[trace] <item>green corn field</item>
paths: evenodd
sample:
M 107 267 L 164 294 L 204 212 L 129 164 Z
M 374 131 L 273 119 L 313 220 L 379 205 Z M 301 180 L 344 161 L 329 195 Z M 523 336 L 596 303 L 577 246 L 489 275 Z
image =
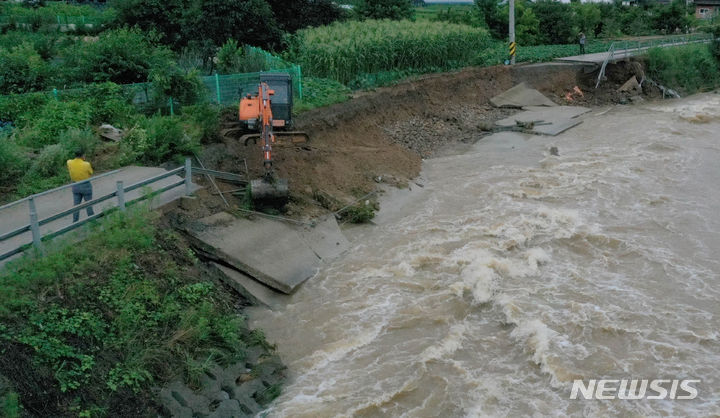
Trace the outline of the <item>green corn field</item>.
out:
M 366 20 L 337 23 L 327 26 L 300 30 L 290 41 L 288 59 L 301 65 L 305 74 L 317 77 L 330 78 L 346 84 L 361 74 L 374 73 L 391 70 L 420 69 L 449 69 L 469 65 L 479 52 L 487 48 L 490 38 L 486 30 L 443 22 L 421 22 L 378 20 Z

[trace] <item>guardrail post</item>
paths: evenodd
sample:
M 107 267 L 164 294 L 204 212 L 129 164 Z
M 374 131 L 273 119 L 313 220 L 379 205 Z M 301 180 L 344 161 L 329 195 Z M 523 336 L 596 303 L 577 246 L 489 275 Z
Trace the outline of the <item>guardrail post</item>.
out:
M 116 182 L 117 190 L 118 206 L 122 212 L 126 210 L 126 208 L 124 190 L 124 185 L 122 180 L 120 180 Z
M 190 158 L 186 158 L 185 163 L 185 194 L 189 196 L 190 194 L 191 196 L 192 188 L 192 165 L 191 160 Z
M 40 232 L 39 228 L 38 217 L 35 202 L 33 197 L 30 197 L 28 201 L 29 207 L 29 213 L 31 230 L 33 241 L 34 246 L 40 250 L 42 250 L 42 244 Z

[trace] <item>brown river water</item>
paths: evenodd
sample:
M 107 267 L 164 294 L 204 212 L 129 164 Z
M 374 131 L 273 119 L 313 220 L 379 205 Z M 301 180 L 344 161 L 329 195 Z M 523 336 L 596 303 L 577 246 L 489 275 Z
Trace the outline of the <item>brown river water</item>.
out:
M 263 413 L 270 417 L 399 416 L 413 417 L 516 416 L 720 416 L 720 94 L 706 94 L 679 100 L 594 111 L 578 126 L 555 138 L 502 132 L 482 139 L 462 154 L 425 160 L 421 177 L 409 190 L 389 192 L 374 225 L 351 229 L 353 250 L 320 270 L 280 310 L 252 309 L 251 324 L 263 328 L 288 366 L 290 376 L 281 396 Z M 691 400 L 603 400 L 569 399 L 574 379 L 695 379 L 698 397 Z M 549 146 L 558 146 L 560 156 L 550 156 Z

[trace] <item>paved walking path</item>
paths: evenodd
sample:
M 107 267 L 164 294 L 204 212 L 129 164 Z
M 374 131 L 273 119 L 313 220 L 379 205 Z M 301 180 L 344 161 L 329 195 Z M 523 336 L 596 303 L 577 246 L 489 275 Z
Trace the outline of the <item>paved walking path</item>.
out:
M 93 187 L 93 199 L 116 191 L 116 181 L 123 181 L 126 188 L 134 184 L 166 172 L 163 168 L 129 166 L 113 174 L 91 180 Z M 70 187 L 62 190 L 52 192 L 35 198 L 39 221 L 73 207 L 73 197 Z M 0 210 L 0 235 L 20 228 L 30 223 L 28 200 Z M 33 241 L 30 231 L 20 235 L 4 241 L 0 241 L 0 255 Z M 151 207 L 159 207 L 184 195 L 185 187 L 179 186 L 152 198 Z M 65 217 L 39 227 L 42 235 L 55 231 L 72 223 L 72 214 Z M 154 191 L 182 179 L 178 176 L 172 176 L 145 187 Z M 117 199 L 113 198 L 96 205 L 94 209 L 96 214 L 105 209 L 117 206 Z M 145 193 L 142 188 L 125 194 L 128 202 L 138 199 Z M 87 215 L 85 210 L 81 210 L 80 220 L 84 219 Z M 0 260 L 0 265 L 5 263 Z

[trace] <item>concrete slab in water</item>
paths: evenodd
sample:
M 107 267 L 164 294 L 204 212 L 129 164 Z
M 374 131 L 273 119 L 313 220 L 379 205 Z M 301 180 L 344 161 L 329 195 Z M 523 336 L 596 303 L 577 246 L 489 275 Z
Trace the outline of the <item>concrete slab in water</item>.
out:
M 275 309 L 281 306 L 287 302 L 289 296 L 282 294 L 263 284 L 249 276 L 239 271 L 216 263 L 211 263 L 222 272 L 226 279 L 226 282 L 241 294 L 250 300 L 252 303 L 265 305 L 271 309 Z
M 524 122 L 541 121 L 554 124 L 574 118 L 590 111 L 591 109 L 585 107 L 575 106 L 557 106 L 555 107 L 531 107 L 525 109 L 529 109 L 496 122 L 496 125 L 506 127 L 516 125 L 516 121 Z
M 329 260 L 338 256 L 348 248 L 350 244 L 340 230 L 334 216 L 330 216 L 317 221 L 314 227 L 303 227 L 298 229 L 299 235 L 307 244 L 314 253 L 322 260 Z
M 555 136 L 569 129 L 582 123 L 582 119 L 565 119 L 567 120 L 555 121 L 549 125 L 538 125 L 533 128 L 532 132 L 544 135 Z
M 257 217 L 252 219 L 238 218 L 224 212 L 197 221 L 187 229 L 197 248 L 211 258 L 222 261 L 268 286 L 287 294 L 291 293 L 302 283 L 316 273 L 322 259 L 327 260 L 338 255 L 347 248 L 348 244 L 342 236 L 334 219 L 321 222 L 317 228 L 299 227 L 283 222 Z M 332 232 L 333 225 L 337 232 Z
M 531 131 L 532 133 L 546 135 L 555 136 L 583 122 L 577 117 L 590 111 L 592 109 L 576 106 L 557 106 L 555 107 L 528 107 L 530 109 L 496 122 L 496 125 L 502 127 L 510 127 L 515 126 L 517 122 L 538 122 Z
M 496 107 L 502 107 L 521 108 L 527 106 L 547 106 L 552 107 L 557 105 L 538 91 L 529 87 L 525 83 L 521 83 L 508 90 L 490 99 L 490 103 Z

